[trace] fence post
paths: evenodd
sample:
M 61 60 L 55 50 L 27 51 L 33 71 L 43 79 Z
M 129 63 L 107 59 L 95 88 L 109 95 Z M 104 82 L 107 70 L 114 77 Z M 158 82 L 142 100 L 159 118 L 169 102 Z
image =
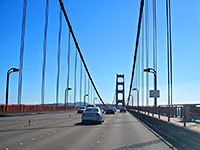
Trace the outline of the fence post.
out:
M 160 120 L 160 105 L 158 108 L 158 116 Z
M 184 127 L 186 127 L 186 105 L 183 106 L 184 116 Z
M 168 105 L 168 122 L 170 122 L 170 105 Z

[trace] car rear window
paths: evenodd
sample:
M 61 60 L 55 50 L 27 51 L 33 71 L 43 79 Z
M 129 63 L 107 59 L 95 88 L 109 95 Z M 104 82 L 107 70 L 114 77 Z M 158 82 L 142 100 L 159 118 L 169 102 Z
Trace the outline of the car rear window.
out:
M 84 111 L 86 112 L 98 112 L 98 109 L 93 109 L 89 108 Z
M 85 109 L 85 107 L 79 107 L 79 109 Z

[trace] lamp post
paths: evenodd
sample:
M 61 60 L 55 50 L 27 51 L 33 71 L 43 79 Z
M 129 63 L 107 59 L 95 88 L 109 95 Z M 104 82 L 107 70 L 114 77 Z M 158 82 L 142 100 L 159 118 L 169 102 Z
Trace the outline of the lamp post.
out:
M 7 111 L 8 101 L 8 97 L 9 93 L 8 95 L 9 91 L 9 77 L 12 72 L 20 72 L 20 69 L 12 68 L 8 70 L 7 73 L 7 78 L 6 91 L 6 104 L 5 111 Z
M 93 100 L 93 104 L 95 105 L 95 99 L 97 99 L 96 96 Z
M 137 101 L 138 113 L 139 111 L 139 90 L 136 88 L 131 89 L 137 91 Z
M 152 68 L 148 68 L 143 70 L 145 71 L 143 72 L 149 72 L 154 74 L 154 90 L 157 91 L 157 72 Z M 157 97 L 154 97 L 154 114 L 156 112 L 157 106 Z
M 72 90 L 72 88 L 66 88 L 65 91 L 65 106 L 68 105 L 68 91 Z M 66 95 L 66 93 L 67 93 L 67 94 Z
M 88 96 L 88 94 L 85 94 L 84 97 L 84 106 L 86 106 L 85 102 L 86 104 L 86 96 Z
M 133 95 L 129 95 L 132 97 L 132 107 L 133 105 Z

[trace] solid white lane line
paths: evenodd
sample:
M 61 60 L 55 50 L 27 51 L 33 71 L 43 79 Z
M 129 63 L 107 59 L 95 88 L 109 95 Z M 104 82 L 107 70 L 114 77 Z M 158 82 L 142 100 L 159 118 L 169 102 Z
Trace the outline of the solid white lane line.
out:
M 20 144 L 21 145 L 23 145 L 22 141 Z
M 32 138 L 33 142 L 35 139 L 36 138 Z
M 41 139 L 43 136 L 44 135 L 40 135 Z

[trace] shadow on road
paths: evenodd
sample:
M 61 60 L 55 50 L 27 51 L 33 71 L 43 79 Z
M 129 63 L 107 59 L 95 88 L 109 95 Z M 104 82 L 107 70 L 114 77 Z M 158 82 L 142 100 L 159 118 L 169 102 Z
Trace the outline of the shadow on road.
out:
M 111 150 L 130 150 L 135 149 L 142 148 L 152 145 L 157 144 L 163 142 L 159 139 L 150 141 L 146 142 L 143 142 L 138 144 L 128 145 L 130 146 L 121 147 L 113 149 Z
M 95 126 L 99 125 L 99 124 L 92 122 L 84 123 L 84 124 L 81 122 L 74 124 L 74 126 L 94 126 L 95 124 Z

